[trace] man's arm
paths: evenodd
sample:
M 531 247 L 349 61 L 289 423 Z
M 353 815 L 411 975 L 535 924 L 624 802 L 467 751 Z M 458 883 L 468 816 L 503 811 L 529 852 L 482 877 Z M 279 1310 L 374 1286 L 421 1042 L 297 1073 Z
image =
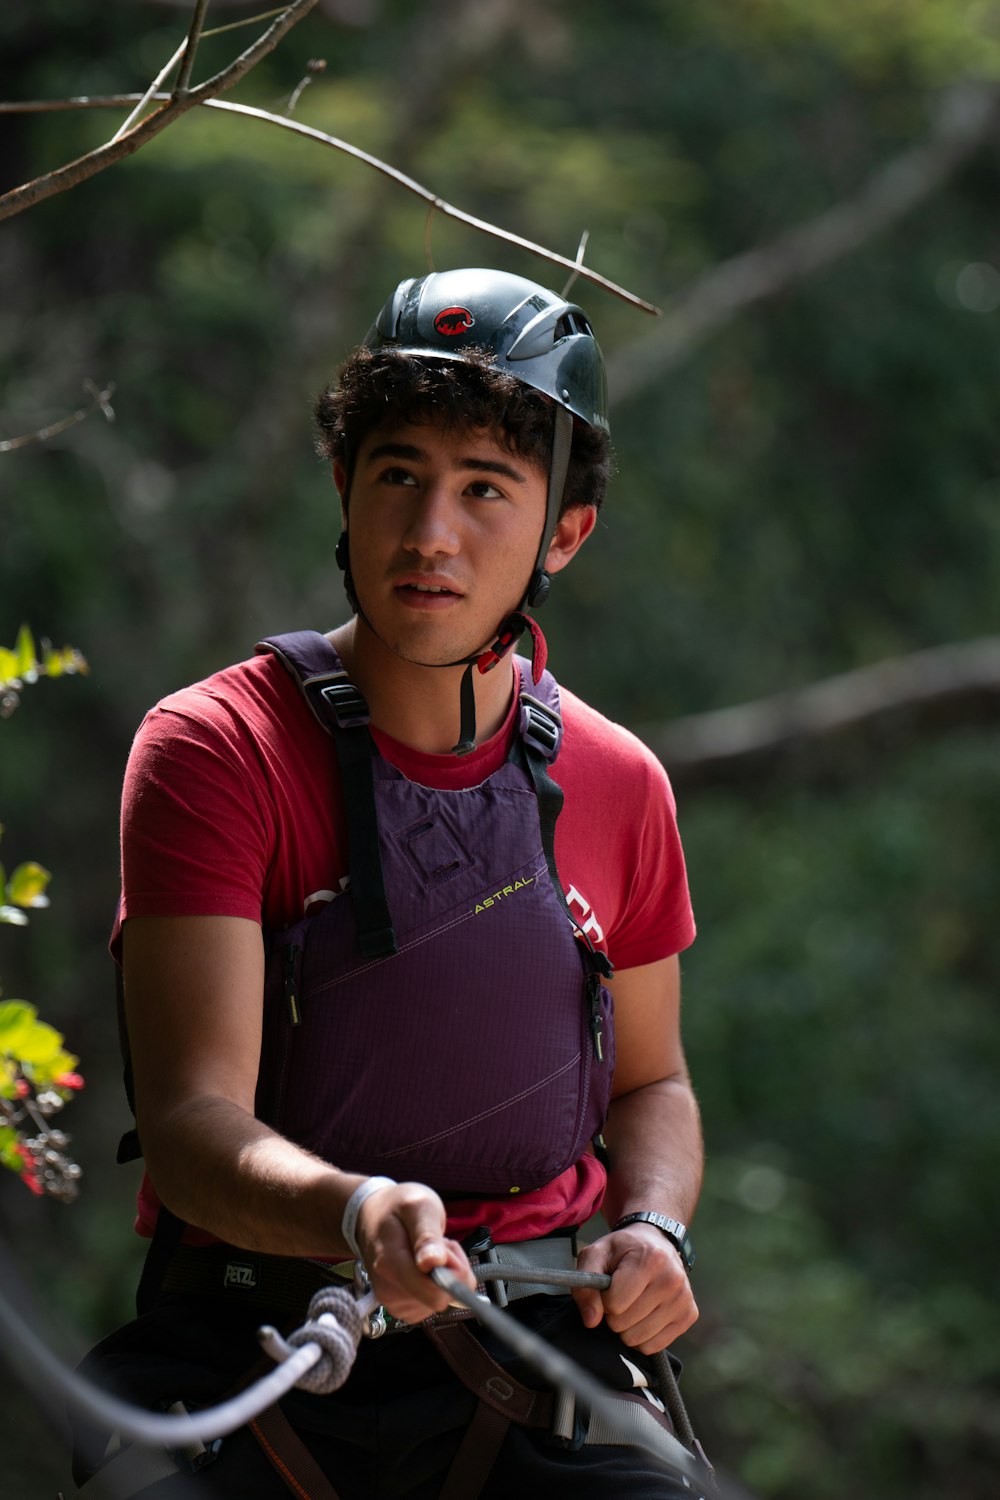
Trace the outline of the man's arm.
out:
M 618 973 L 611 984 L 615 1003 L 616 1061 L 614 1091 L 605 1132 L 611 1165 L 603 1213 L 610 1226 L 631 1212 L 654 1211 L 690 1224 L 700 1191 L 703 1153 L 699 1114 L 686 1067 L 681 1040 L 679 960 L 675 957 Z M 603 1317 L 628 1345 L 648 1354 L 664 1348 L 692 1325 L 699 1314 L 681 1257 L 668 1239 L 655 1226 L 640 1223 L 603 1237 L 580 1253 L 579 1268 L 613 1274 L 607 1292 L 579 1291 L 574 1294 L 586 1325 L 595 1326 Z
M 296 1146 L 253 1117 L 261 1043 L 264 966 L 262 935 L 257 923 L 238 917 L 138 917 L 125 922 L 123 937 L 126 1013 L 135 1084 L 137 1122 L 150 1177 L 161 1199 L 178 1216 L 239 1247 L 277 1254 L 337 1258 L 352 1256 L 340 1230 L 345 1204 L 364 1177 L 340 1171 Z M 475 1284 L 461 1249 L 445 1238 L 445 1209 L 439 1197 L 423 1185 L 408 1183 L 374 1192 L 362 1205 L 356 1232 L 377 1295 L 390 1312 L 407 1321 L 418 1321 L 448 1304 L 426 1274 L 436 1265 L 447 1265 Z

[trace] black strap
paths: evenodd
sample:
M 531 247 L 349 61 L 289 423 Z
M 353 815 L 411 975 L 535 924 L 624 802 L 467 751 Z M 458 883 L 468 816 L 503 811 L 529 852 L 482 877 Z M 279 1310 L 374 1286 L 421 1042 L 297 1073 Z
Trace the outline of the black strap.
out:
M 376 750 L 367 726 L 348 729 L 338 728 L 333 735 L 340 769 L 348 834 L 350 894 L 357 924 L 360 952 L 368 959 L 390 956 L 398 951 L 386 894 L 381 855 L 374 787 L 373 762 Z
M 146 1256 L 136 1293 L 137 1312 L 140 1316 L 151 1310 L 156 1304 L 168 1266 L 181 1240 L 186 1223 L 161 1204 L 153 1234 Z
M 357 925 L 359 946 L 363 957 L 370 959 L 394 955 L 398 950 L 385 891 L 374 790 L 373 765 L 376 750 L 368 728 L 370 716 L 367 704 L 359 689 L 349 679 L 336 652 L 326 637 L 316 632 L 295 632 L 258 642 L 257 651 L 272 651 L 296 680 L 312 712 L 334 740 L 340 772 L 348 835 L 350 895 Z
M 491 1473 L 510 1426 L 510 1419 L 481 1400 L 455 1454 L 438 1500 L 477 1500 L 487 1479 Z

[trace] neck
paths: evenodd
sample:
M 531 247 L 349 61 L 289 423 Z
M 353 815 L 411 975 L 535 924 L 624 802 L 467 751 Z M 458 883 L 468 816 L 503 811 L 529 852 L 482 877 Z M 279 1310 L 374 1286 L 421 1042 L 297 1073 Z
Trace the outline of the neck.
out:
M 447 754 L 458 740 L 460 721 L 460 685 L 466 666 L 430 667 L 409 662 L 390 651 L 358 617 L 328 635 L 351 678 L 363 694 L 369 706 L 373 726 L 414 750 L 429 754 Z M 487 673 L 473 672 L 476 705 L 476 744 L 482 744 L 500 729 L 508 712 L 515 684 L 515 668 L 511 655 Z

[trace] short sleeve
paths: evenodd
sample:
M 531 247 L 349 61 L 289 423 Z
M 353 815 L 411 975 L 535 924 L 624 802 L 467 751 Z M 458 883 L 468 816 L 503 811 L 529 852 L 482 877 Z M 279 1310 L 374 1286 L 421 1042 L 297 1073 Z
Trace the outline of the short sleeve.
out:
M 139 729 L 127 763 L 122 802 L 122 918 L 152 915 L 233 915 L 260 921 L 263 887 L 270 855 L 269 812 L 249 748 L 241 740 L 238 729 L 164 705 L 151 710 Z

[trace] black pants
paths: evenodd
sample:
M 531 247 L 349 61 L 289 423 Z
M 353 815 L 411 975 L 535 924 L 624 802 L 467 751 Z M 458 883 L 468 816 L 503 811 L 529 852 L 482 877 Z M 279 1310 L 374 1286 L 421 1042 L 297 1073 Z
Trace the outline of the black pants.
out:
M 426 1336 L 416 1331 L 362 1341 L 354 1367 L 345 1385 L 331 1396 L 312 1396 L 296 1389 L 281 1401 L 283 1411 L 343 1500 L 437 1500 L 456 1450 L 476 1410 L 477 1398 L 453 1373 Z M 190 1409 L 217 1402 L 261 1356 L 254 1331 L 267 1318 L 213 1298 L 172 1298 L 104 1340 L 83 1362 L 82 1373 L 128 1400 L 157 1410 L 179 1399 Z M 511 1424 L 480 1500 L 509 1500 L 518 1493 L 587 1500 L 697 1500 L 698 1493 L 654 1459 L 634 1447 L 597 1444 L 567 1448 L 548 1433 Z M 288 1490 L 247 1428 L 224 1438 L 217 1459 L 199 1471 L 159 1480 L 148 1491 L 149 1500 L 287 1500 Z M 514 1304 L 513 1313 L 615 1390 L 631 1390 L 633 1382 L 621 1355 L 641 1367 L 645 1362 L 607 1329 L 586 1330 L 570 1297 L 540 1296 Z M 79 1484 L 102 1465 L 108 1434 L 77 1424 L 73 1474 Z M 476 1330 L 489 1351 L 516 1379 L 536 1388 L 542 1382 L 485 1331 Z

